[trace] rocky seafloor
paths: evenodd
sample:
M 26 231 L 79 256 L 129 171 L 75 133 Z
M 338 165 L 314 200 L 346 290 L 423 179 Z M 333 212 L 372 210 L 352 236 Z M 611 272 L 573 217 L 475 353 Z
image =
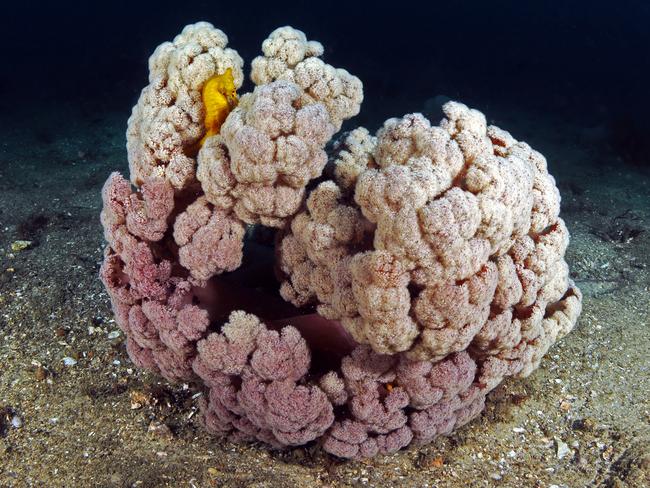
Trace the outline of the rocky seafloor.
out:
M 104 241 L 99 220 L 101 186 L 111 170 L 127 171 L 124 135 L 126 112 L 103 112 L 78 106 L 41 106 L 23 110 L 19 118 L 0 115 L 4 135 L 0 148 L 0 486 L 95 487 L 217 487 L 369 486 L 444 487 L 448 486 L 595 487 L 650 486 L 650 172 L 623 159 L 601 130 L 577 127 L 551 117 L 502 109 L 502 117 L 490 120 L 545 154 L 563 197 L 562 214 L 573 236 L 567 257 L 573 277 L 584 293 L 584 311 L 574 332 L 552 348 L 538 370 L 525 380 L 508 380 L 489 395 L 485 414 L 459 431 L 428 446 L 359 462 L 343 462 L 311 446 L 275 452 L 256 445 L 235 445 L 212 438 L 198 425 L 198 396 L 186 385 L 171 385 L 153 375 L 135 369 L 127 357 L 121 335 L 111 315 L 108 298 L 97 276 Z

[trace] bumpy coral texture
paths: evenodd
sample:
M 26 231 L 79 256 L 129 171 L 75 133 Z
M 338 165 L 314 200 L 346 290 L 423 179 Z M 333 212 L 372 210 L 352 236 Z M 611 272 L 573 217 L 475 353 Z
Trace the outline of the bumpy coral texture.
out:
M 248 224 L 260 223 L 266 226 L 281 227 L 298 211 L 304 199 L 305 189 L 309 181 L 320 176 L 327 161 L 324 147 L 345 120 L 358 113 L 363 96 L 362 85 L 359 79 L 342 70 L 326 64 L 317 57 L 324 51 L 319 43 L 306 40 L 304 33 L 289 27 L 283 27 L 273 32 L 263 44 L 264 55 L 253 60 L 251 77 L 257 85 L 254 92 L 243 96 L 237 108 L 229 115 L 221 129 L 220 135 L 207 139 L 198 156 L 198 176 L 208 201 L 217 207 L 233 212 L 239 219 Z
M 224 33 L 207 22 L 200 22 L 187 26 L 173 41 L 160 44 L 149 60 L 149 84 L 144 88 L 128 122 L 127 145 L 131 179 L 134 184 L 141 185 L 148 176 L 164 177 L 177 191 L 186 188 L 195 182 L 197 144 L 205 132 L 204 121 L 205 112 L 201 99 L 201 89 L 205 82 L 213 76 L 224 73 L 231 68 L 236 88 L 241 87 L 244 77 L 242 68 L 243 61 L 236 51 L 227 47 L 228 39 Z
M 277 447 L 302 444 L 320 438 L 324 449 L 337 456 L 347 458 L 361 458 L 394 452 L 412 443 L 423 444 L 468 422 L 482 411 L 486 394 L 508 373 L 504 368 L 482 371 L 467 352 L 456 353 L 437 363 L 410 360 L 403 355 L 379 355 L 366 346 L 359 346 L 343 359 L 339 372 L 331 371 L 319 377 L 310 374 L 310 354 L 308 346 L 295 328 L 288 326 L 278 331 L 269 330 L 255 316 L 240 311 L 232 313 L 228 322 L 219 333 L 212 333 L 198 343 L 198 353 L 192 366 L 210 390 L 202 401 L 203 421 L 209 431 L 234 441 L 259 440 Z
M 480 356 L 489 355 L 523 362 L 519 373 L 526 374 L 533 370 L 551 343 L 568 331 L 579 311 L 580 293 L 568 277 L 568 268 L 563 257 L 570 236 L 559 215 L 559 195 L 542 155 L 496 127 L 488 127 L 482 113 L 451 101 L 443 107 L 446 118 L 436 127 L 418 113 L 387 121 L 374 139 L 363 128 L 351 132 L 335 158 L 334 179 L 321 184 L 310 193 L 305 210 L 296 216 L 279 246 L 280 268 L 286 277 L 280 290 L 284 298 L 299 306 L 316 303 L 320 314 L 342 323 L 355 339 L 384 354 L 404 352 L 412 359 L 437 361 L 453 353 L 470 349 Z
M 264 85 L 280 79 L 295 83 L 301 90 L 301 104 L 322 103 L 327 110 L 335 127 L 339 130 L 343 121 L 358 114 L 363 97 L 362 82 L 344 69 L 336 68 L 323 62 L 319 57 L 323 52 L 323 45 L 314 41 L 307 41 L 305 34 L 298 30 L 287 26 L 276 29 L 262 44 L 263 55 L 253 59 L 251 77 L 255 84 Z
M 129 182 L 117 173 L 113 173 L 105 184 L 102 194 L 104 203 L 101 218 L 108 244 L 100 271 L 100 276 L 109 294 L 117 323 L 127 337 L 127 351 L 135 364 L 159 373 L 171 381 L 194 379 L 191 363 L 196 353 L 195 343 L 207 333 L 209 319 L 207 311 L 196 305 L 196 282 L 176 268 L 168 240 L 164 238 L 174 206 L 174 190 L 168 182 L 160 178 L 147 178 L 140 191 L 133 191 Z
M 206 280 L 215 275 L 227 271 L 232 271 L 238 268 L 242 260 L 242 246 L 245 233 L 245 229 L 239 220 L 226 212 L 211 205 L 203 195 L 191 204 L 177 218 L 174 225 L 174 239 L 179 247 L 178 256 L 180 264 L 189 270 L 194 278 L 201 280 Z
M 284 81 L 277 81 L 256 88 L 254 92 L 243 96 L 238 107 L 228 116 L 219 136 L 208 138 L 199 154 L 198 178 L 201 182 L 207 198 L 213 204 L 226 210 L 232 210 L 237 217 L 248 224 L 261 223 L 268 226 L 279 227 L 298 210 L 302 202 L 307 183 L 320 175 L 327 161 L 324 147 L 335 132 L 327 112 L 322 104 L 318 103 L 303 106 L 298 102 L 302 92 L 295 84 Z
M 581 309 L 581 294 L 569 278 L 564 254 L 570 236 L 559 215 L 559 195 L 542 155 L 501 129 L 487 126 L 484 115 L 459 103 L 446 103 L 442 123 L 434 127 L 419 113 L 387 121 L 375 137 L 360 127 L 332 146 L 329 168 L 325 147 L 345 119 L 357 114 L 363 96 L 360 80 L 319 60 L 324 48 L 290 26 L 275 30 L 262 45 L 263 56 L 254 59 L 251 76 L 256 85 L 228 115 L 219 132 L 198 145 L 205 132 L 201 90 L 206 80 L 231 68 L 237 88 L 243 81 L 242 61 L 221 31 L 202 21 L 189 26 L 170 43 L 161 44 L 150 59 L 150 79 L 130 117 L 127 135 L 131 182 L 114 172 L 104 186 L 101 219 L 108 244 L 99 274 L 110 297 L 116 321 L 127 337 L 127 351 L 134 363 L 173 381 L 186 381 L 201 388 L 202 421 L 210 432 L 233 441 L 261 441 L 278 448 L 316 442 L 335 456 L 357 459 L 391 453 L 411 444 L 420 445 L 447 434 L 481 414 L 487 394 L 508 376 L 527 376 L 537 367 L 548 348 L 574 326 Z M 310 309 L 297 319 L 268 322 L 243 310 L 232 311 L 218 291 L 230 285 L 216 276 L 240 267 L 247 223 L 279 228 L 276 251 L 282 297 L 299 307 L 316 304 L 319 318 Z M 305 188 L 326 169 L 331 176 L 309 192 Z

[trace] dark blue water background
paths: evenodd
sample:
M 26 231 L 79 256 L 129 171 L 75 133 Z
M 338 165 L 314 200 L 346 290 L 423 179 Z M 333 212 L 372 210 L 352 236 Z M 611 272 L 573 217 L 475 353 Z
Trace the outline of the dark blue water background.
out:
M 0 36 L 4 39 L 0 72 L 0 111 L 18 111 L 27 104 L 53 102 L 76 104 L 90 111 L 123 111 L 126 118 L 147 80 L 147 58 L 158 44 L 174 37 L 186 23 L 208 20 L 229 34 L 230 43 L 248 63 L 260 50 L 260 43 L 275 27 L 290 24 L 326 45 L 326 61 L 351 71 L 363 80 L 366 96 L 363 111 L 354 123 L 376 128 L 385 118 L 423 109 L 426 100 L 440 94 L 477 106 L 489 114 L 492 106 L 509 106 L 525 112 L 548 112 L 561 122 L 604 128 L 614 144 L 619 144 L 627 162 L 644 167 L 650 158 L 650 2 L 642 0 L 612 1 L 535 1 L 327 2 L 323 1 L 285 2 L 215 1 L 141 2 L 123 0 L 108 2 L 23 2 L 2 6 Z

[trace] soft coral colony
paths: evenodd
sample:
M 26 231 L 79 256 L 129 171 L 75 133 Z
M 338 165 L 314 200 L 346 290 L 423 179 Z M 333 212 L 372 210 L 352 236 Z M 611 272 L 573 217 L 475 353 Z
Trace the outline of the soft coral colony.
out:
M 114 172 L 104 186 L 102 220 L 108 244 L 101 272 L 118 323 L 127 336 L 127 350 L 134 363 L 173 381 L 191 382 L 204 391 L 201 403 L 203 424 L 211 432 L 234 441 L 259 440 L 278 448 L 318 441 L 327 452 L 349 459 L 394 452 L 412 443 L 420 445 L 451 432 L 480 414 L 487 394 L 507 376 L 529 376 L 552 344 L 571 330 L 581 310 L 581 293 L 570 279 L 564 255 L 570 236 L 559 214 L 560 196 L 542 155 L 497 127 L 487 125 L 483 114 L 454 101 L 443 105 L 444 119 L 435 126 L 419 113 L 387 120 L 374 137 L 363 127 L 345 133 L 327 153 L 326 147 L 343 122 L 358 113 L 363 96 L 360 79 L 322 61 L 323 47 L 291 27 L 278 28 L 262 43 L 263 55 L 252 61 L 253 92 L 236 97 L 244 78 L 242 58 L 227 45 L 227 35 L 206 22 L 189 25 L 172 41 L 159 46 L 149 60 L 150 78 L 128 122 L 127 141 L 131 182 Z M 263 249 L 274 247 L 262 229 L 276 228 L 273 259 L 280 284 L 270 291 L 260 273 Z

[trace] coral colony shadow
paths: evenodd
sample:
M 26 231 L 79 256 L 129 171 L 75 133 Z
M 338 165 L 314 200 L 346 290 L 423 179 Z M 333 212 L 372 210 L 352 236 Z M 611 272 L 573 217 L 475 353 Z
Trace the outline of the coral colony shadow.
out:
M 535 370 L 551 345 L 571 330 L 581 312 L 581 294 L 569 277 L 564 255 L 570 237 L 559 213 L 559 194 L 542 155 L 497 127 L 487 125 L 483 114 L 454 101 L 443 105 L 444 119 L 435 126 L 419 113 L 387 120 L 375 136 L 360 127 L 342 135 L 328 153 L 324 150 L 344 121 L 358 114 L 364 93 L 360 79 L 322 61 L 323 46 L 290 27 L 277 28 L 262 44 L 263 54 L 252 61 L 253 92 L 236 97 L 244 79 L 242 58 L 228 46 L 226 34 L 204 21 L 184 28 L 174 41 L 160 45 L 149 60 L 150 77 L 128 122 L 127 141 L 131 183 L 115 172 L 104 185 L 102 221 L 108 243 L 100 275 L 110 295 L 117 322 L 128 337 L 127 348 L 133 362 L 170 380 L 191 382 L 205 393 L 201 401 L 203 425 L 213 434 L 235 441 L 259 440 L 278 448 L 317 441 L 325 451 L 344 458 L 363 458 L 429 442 L 469 422 L 483 411 L 486 394 L 508 376 L 525 377 Z

